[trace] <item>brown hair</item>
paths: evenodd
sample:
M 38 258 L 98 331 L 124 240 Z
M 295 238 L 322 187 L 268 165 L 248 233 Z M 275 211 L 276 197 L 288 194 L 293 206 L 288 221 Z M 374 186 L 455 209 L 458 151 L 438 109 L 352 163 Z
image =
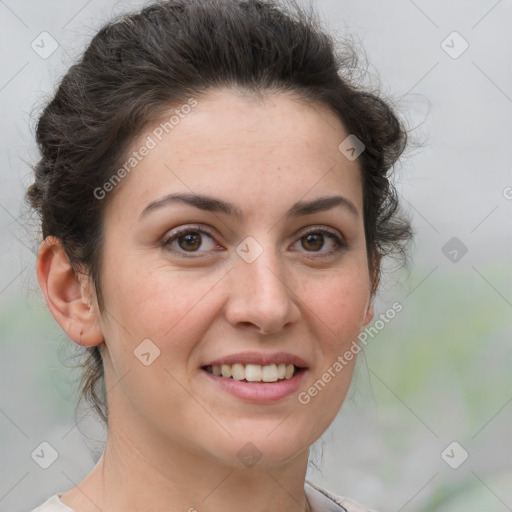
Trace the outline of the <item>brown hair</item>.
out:
M 35 135 L 42 156 L 35 166 L 35 182 L 26 191 L 26 199 L 41 217 L 42 238 L 52 235 L 60 239 L 73 267 L 91 275 L 101 312 L 104 307 L 101 291 L 102 218 L 104 209 L 112 193 L 99 201 L 93 191 L 108 181 L 134 139 L 148 123 L 158 119 L 171 105 L 183 104 L 192 96 L 197 98 L 206 91 L 221 87 L 237 87 L 253 93 L 296 92 L 311 103 L 326 106 L 337 115 L 349 132 L 362 141 L 366 149 L 359 157 L 363 180 L 364 216 L 368 261 L 375 277 L 373 295 L 377 286 L 382 256 L 394 255 L 406 261 L 407 242 L 413 237 L 410 222 L 400 211 L 396 191 L 389 179 L 391 170 L 405 148 L 407 140 L 406 131 L 390 104 L 355 81 L 352 74 L 358 68 L 356 52 L 347 44 L 339 51 L 335 40 L 321 29 L 316 17 L 289 0 L 286 4 L 277 0 L 172 0 L 153 4 L 134 14 L 122 16 L 99 30 L 78 62 L 70 67 L 38 121 Z M 105 422 L 108 414 L 104 385 L 103 365 L 99 347 L 88 347 L 81 382 L 81 398 L 86 398 Z

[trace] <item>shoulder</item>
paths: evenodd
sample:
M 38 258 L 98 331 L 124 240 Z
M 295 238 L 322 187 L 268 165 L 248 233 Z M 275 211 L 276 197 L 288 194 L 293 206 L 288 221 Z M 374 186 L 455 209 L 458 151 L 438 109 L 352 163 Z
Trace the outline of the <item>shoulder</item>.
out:
M 36 508 L 29 512 L 75 512 L 75 511 L 60 501 L 60 494 L 55 494 L 42 504 Z
M 338 496 L 323 488 L 307 480 L 306 479 L 305 487 L 305 491 L 312 508 L 312 512 L 375 512 L 375 511 L 366 507 L 351 499 Z

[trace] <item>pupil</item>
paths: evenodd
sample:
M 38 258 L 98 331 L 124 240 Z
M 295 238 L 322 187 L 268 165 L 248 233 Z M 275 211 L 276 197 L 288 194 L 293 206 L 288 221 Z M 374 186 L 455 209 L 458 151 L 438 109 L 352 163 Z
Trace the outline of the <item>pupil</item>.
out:
M 306 235 L 305 240 L 306 238 L 306 244 L 310 244 L 309 250 L 310 249 L 316 251 L 321 249 L 323 244 L 323 235 L 321 234 L 308 234 L 310 235 Z M 303 239 L 303 244 L 302 244 L 305 249 L 309 249 L 305 245 Z
M 200 236 L 196 233 L 190 233 L 180 237 L 179 244 L 182 249 L 189 250 L 195 250 L 199 248 L 201 244 L 200 241 Z M 181 242 L 180 241 L 185 240 L 185 248 Z

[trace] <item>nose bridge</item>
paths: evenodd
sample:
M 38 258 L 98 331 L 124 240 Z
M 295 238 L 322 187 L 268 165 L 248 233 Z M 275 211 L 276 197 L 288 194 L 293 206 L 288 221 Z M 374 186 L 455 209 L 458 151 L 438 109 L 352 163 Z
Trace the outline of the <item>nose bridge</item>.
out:
M 254 238 L 249 237 L 241 243 L 237 249 L 238 257 L 235 264 L 233 277 L 235 281 L 231 292 L 229 313 L 232 323 L 250 323 L 255 325 L 262 331 L 266 333 L 277 331 L 288 323 L 297 320 L 298 310 L 295 303 L 293 290 L 285 264 L 280 258 L 269 236 L 260 236 L 257 242 Z
M 252 253 L 251 258 L 244 258 L 243 252 L 237 264 L 240 278 L 246 281 L 255 299 L 278 299 L 283 300 L 288 297 L 288 290 L 285 276 L 283 270 L 283 262 L 280 260 L 268 236 L 264 242 L 248 241 L 249 249 Z M 238 255 L 248 246 L 246 245 L 238 251 Z

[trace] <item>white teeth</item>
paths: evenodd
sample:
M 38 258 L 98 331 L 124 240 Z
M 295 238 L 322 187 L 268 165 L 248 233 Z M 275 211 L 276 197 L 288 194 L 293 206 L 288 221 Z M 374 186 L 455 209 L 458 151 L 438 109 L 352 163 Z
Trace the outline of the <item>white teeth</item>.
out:
M 254 382 L 261 381 L 262 379 L 262 367 L 259 365 L 252 364 L 249 364 L 245 365 L 245 378 L 247 381 Z
M 229 365 L 223 364 L 221 367 L 221 372 L 224 377 L 231 377 L 232 373 L 231 365 Z
M 281 363 L 277 365 L 273 364 L 263 366 L 254 364 L 249 364 L 245 365 L 236 363 L 232 365 L 224 364 L 211 366 L 211 372 L 218 376 L 222 376 L 228 378 L 232 378 L 235 380 L 245 380 L 249 382 L 275 382 L 279 380 L 292 378 L 295 372 L 295 368 L 293 364 L 289 364 Z
M 278 380 L 278 373 L 277 366 L 274 364 L 270 365 L 267 365 L 263 367 L 262 368 L 262 381 L 267 382 L 274 382 Z
M 233 379 L 238 380 L 243 380 L 245 377 L 245 369 L 243 365 L 241 364 L 236 364 L 232 365 L 232 375 Z

